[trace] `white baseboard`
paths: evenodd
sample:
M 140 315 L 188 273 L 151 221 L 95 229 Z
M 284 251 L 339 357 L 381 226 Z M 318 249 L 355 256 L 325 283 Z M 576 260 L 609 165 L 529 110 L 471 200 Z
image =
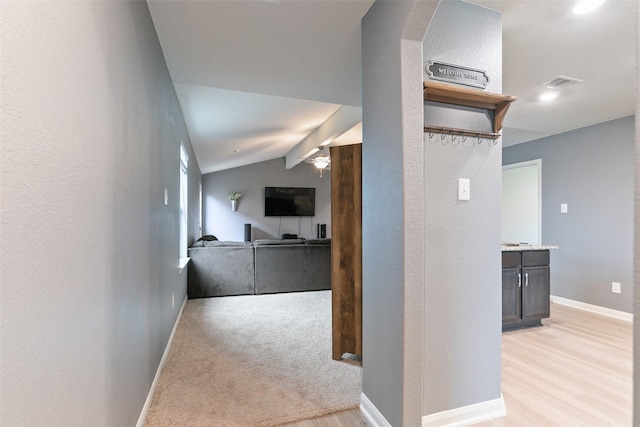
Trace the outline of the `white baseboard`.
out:
M 598 314 L 613 318 L 630 322 L 633 322 L 633 314 L 621 311 L 599 306 L 586 303 L 569 299 L 551 295 L 550 298 L 552 302 L 561 305 L 570 306 L 570 307 Z
M 374 427 L 392 427 L 391 425 L 384 417 L 370 400 L 366 396 L 364 393 L 361 393 L 361 402 L 360 407 L 361 411 L 369 423 Z
M 175 333 L 188 298 L 189 297 L 185 297 L 179 313 L 175 322 L 160 362 L 143 408 L 138 420 L 136 427 L 143 427 L 145 420 L 155 392 L 160 375 L 169 353 Z
M 500 398 L 437 413 L 426 416 L 422 418 L 422 427 L 453 427 L 466 426 L 492 419 L 502 417 L 506 415 L 506 409 L 502 395 Z

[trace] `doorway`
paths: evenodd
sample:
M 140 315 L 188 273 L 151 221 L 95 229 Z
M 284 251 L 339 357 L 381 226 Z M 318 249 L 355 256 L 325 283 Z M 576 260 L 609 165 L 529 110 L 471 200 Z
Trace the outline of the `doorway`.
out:
M 502 181 L 502 241 L 506 243 L 525 243 L 537 245 L 541 245 L 541 175 L 542 159 L 537 159 L 530 161 L 523 162 L 503 166 Z

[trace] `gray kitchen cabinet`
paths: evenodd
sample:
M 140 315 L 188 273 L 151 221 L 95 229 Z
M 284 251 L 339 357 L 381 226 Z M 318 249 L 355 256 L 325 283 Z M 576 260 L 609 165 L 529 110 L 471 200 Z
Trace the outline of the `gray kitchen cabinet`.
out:
M 549 250 L 532 250 L 514 251 L 502 251 L 502 319 L 503 331 L 541 325 L 541 319 L 549 317 L 550 313 L 550 277 Z

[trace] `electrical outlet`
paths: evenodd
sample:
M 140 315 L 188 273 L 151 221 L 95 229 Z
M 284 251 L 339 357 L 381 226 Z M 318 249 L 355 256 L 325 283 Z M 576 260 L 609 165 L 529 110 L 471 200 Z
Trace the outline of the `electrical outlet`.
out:
M 172 308 L 176 307 L 175 306 L 175 294 L 172 294 L 171 305 L 172 303 Z
M 612 292 L 615 293 L 620 294 L 621 292 L 621 284 L 618 282 L 612 282 Z

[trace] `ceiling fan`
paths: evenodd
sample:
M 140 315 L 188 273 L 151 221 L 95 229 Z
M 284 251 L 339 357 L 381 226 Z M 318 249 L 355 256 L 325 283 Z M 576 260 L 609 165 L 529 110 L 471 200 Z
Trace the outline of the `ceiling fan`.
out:
M 330 155 L 328 152 L 323 152 L 324 146 L 320 146 L 313 157 L 306 158 L 304 161 L 313 165 L 320 170 L 320 176 L 322 179 L 323 170 L 327 169 L 330 170 L 330 166 L 331 162 Z

